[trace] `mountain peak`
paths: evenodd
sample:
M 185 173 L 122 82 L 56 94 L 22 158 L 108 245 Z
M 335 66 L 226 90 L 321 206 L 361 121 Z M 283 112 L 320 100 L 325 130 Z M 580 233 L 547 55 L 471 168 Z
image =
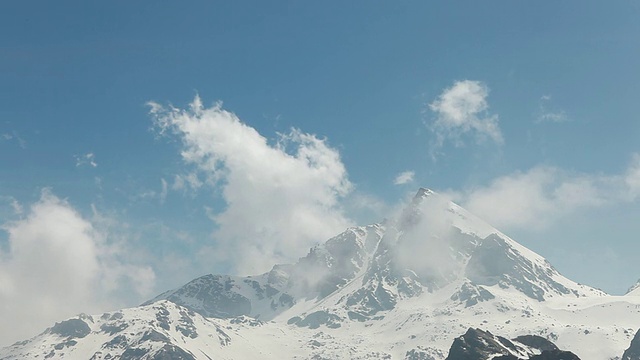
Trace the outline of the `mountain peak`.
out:
M 640 295 L 640 279 L 631 287 L 630 287 L 626 293 L 626 295 Z
M 262 358 L 342 358 L 347 353 L 354 359 L 376 358 L 448 360 L 497 358 L 518 360 L 565 359 L 568 354 L 556 349 L 551 340 L 585 355 L 585 360 L 618 358 L 640 320 L 640 302 L 640 286 L 622 300 L 576 283 L 558 273 L 547 260 L 507 236 L 441 194 L 427 188 L 419 188 L 411 203 L 386 224 L 353 227 L 314 247 L 295 263 L 275 266 L 267 273 L 250 276 L 206 275 L 160 295 L 138 307 L 92 317 L 85 315 L 58 323 L 35 338 L 0 350 L 0 360 L 32 358 L 161 359 Z M 635 340 L 624 360 L 640 360 L 635 356 L 640 340 Z M 494 335 L 488 331 L 518 336 L 512 340 Z M 466 334 L 454 341 L 455 333 L 470 328 Z
M 416 194 L 413 199 L 413 202 L 419 202 L 431 195 L 435 194 L 435 191 L 432 190 L 427 188 L 422 187 L 420 188 L 419 188 Z

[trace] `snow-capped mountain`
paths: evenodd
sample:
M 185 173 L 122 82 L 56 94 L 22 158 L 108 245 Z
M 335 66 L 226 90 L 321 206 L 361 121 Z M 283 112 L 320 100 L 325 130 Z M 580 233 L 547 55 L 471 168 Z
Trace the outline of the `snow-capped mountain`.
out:
M 37 337 L 0 350 L 0 360 L 35 357 L 85 359 L 214 359 L 276 358 L 317 359 L 445 359 L 455 339 L 470 328 L 478 328 L 512 337 L 534 335 L 547 339 L 587 360 L 617 359 L 628 347 L 640 323 L 640 296 L 633 296 L 637 289 L 624 296 L 610 296 L 597 289 L 575 283 L 558 273 L 543 257 L 524 247 L 464 209 L 430 190 L 420 189 L 406 209 L 393 220 L 380 224 L 351 228 L 322 244 L 316 246 L 294 264 L 274 266 L 270 272 L 254 276 L 205 275 L 177 289 L 166 292 L 138 307 L 98 316 L 82 316 L 57 324 Z

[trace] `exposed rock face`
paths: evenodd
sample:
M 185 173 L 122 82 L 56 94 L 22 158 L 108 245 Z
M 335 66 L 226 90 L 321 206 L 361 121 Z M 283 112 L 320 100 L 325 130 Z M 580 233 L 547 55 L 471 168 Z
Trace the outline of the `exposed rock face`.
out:
M 372 255 L 376 249 L 384 232 L 384 227 L 376 224 L 363 227 L 353 227 L 321 244 L 310 249 L 309 253 L 295 264 L 275 265 L 271 271 L 262 275 L 242 277 L 223 275 L 204 275 L 175 290 L 169 291 L 143 304 L 148 305 L 156 301 L 165 299 L 190 309 L 208 317 L 223 318 L 233 318 L 245 315 L 268 321 L 278 314 L 294 306 L 299 299 L 323 298 L 338 290 L 367 268 Z
M 329 313 L 325 311 L 317 311 L 302 317 L 296 317 L 289 319 L 288 324 L 294 324 L 300 327 L 307 327 L 311 329 L 316 329 L 323 325 L 329 328 L 335 329 L 340 327 L 343 320 L 338 316 L 334 314 Z
M 552 351 L 559 350 L 557 346 L 553 343 L 545 338 L 535 335 L 522 335 L 524 336 L 519 336 L 513 339 L 513 340 L 530 347 L 543 351 Z
M 202 314 L 206 316 L 221 318 L 230 318 L 250 314 L 251 310 L 251 303 L 249 299 L 237 292 L 238 282 L 242 285 L 241 280 L 231 276 L 215 275 L 206 275 L 192 281 L 167 296 L 166 299 L 175 303 L 183 305 L 187 298 L 191 303 L 189 307 L 194 307 Z M 255 290 L 259 296 L 263 296 L 265 290 L 258 285 Z M 247 286 L 252 287 L 252 282 Z
M 580 358 L 572 352 L 559 350 L 548 350 L 541 353 L 542 354 L 532 356 L 529 360 L 580 360 Z
M 571 294 L 570 290 L 553 279 L 553 275 L 558 275 L 555 269 L 549 264 L 537 264 L 524 256 L 509 244 L 509 241 L 496 234 L 492 234 L 483 240 L 481 244 L 473 254 L 466 269 L 466 275 L 475 284 L 492 286 L 498 284 L 502 286 L 512 286 L 532 298 L 543 302 L 547 293 Z M 580 295 L 576 292 L 576 296 Z
M 624 353 L 622 357 L 622 360 L 640 360 L 640 329 L 639 329 L 636 334 L 634 338 L 631 342 L 630 346 Z
M 451 347 L 447 360 L 483 360 L 494 357 L 497 355 L 503 355 L 508 356 L 504 359 L 520 359 L 513 354 L 520 353 L 526 349 L 520 349 L 511 341 L 502 337 L 496 336 L 488 332 L 478 329 L 474 329 L 470 328 L 464 335 L 455 339 Z
M 570 352 L 559 350 L 556 345 L 544 338 L 538 336 L 532 335 L 521 336 L 515 339 L 511 340 L 491 334 L 490 332 L 477 329 L 470 328 L 464 335 L 455 339 L 452 345 L 448 356 L 445 360 L 485 360 L 489 359 L 500 360 L 580 360 L 576 355 Z
M 465 282 L 461 287 L 459 291 L 455 293 L 451 296 L 451 300 L 457 300 L 465 304 L 465 307 L 470 307 L 484 301 L 488 301 L 493 299 L 496 297 L 487 290 L 480 286 L 476 286 L 469 282 Z
M 76 338 L 82 338 L 89 334 L 91 330 L 87 323 L 80 319 L 70 319 L 56 324 L 51 328 L 51 333 L 59 335 L 63 337 Z

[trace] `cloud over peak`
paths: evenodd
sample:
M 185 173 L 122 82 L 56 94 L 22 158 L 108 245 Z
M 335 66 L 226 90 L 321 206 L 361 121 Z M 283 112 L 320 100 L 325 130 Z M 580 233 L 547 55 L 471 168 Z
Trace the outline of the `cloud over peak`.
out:
M 251 127 L 244 123 L 234 114 L 223 109 L 220 102 L 207 109 L 197 96 L 187 110 L 151 103 L 151 113 L 159 133 L 178 138 L 182 143 L 181 155 L 184 162 L 195 167 L 208 186 L 219 189 L 227 208 L 211 216 L 217 227 L 214 233 L 214 247 L 221 261 L 226 261 L 240 273 L 253 273 L 267 270 L 273 263 L 293 260 L 315 243 L 335 235 L 351 223 L 344 215 L 340 201 L 353 189 L 338 151 L 328 145 L 326 140 L 293 128 L 288 134 L 281 134 L 273 144 Z

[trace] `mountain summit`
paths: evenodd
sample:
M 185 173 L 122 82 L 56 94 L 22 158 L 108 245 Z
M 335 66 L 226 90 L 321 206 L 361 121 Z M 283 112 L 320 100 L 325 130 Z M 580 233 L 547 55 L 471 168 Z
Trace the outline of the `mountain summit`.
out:
M 402 213 L 385 223 L 350 228 L 312 249 L 295 263 L 275 265 L 269 272 L 253 276 L 205 275 L 178 288 L 161 294 L 138 307 L 96 316 L 83 315 L 58 324 L 31 340 L 19 343 L 0 351 L 0 359 L 17 359 L 40 354 L 49 358 L 65 357 L 99 359 L 160 359 L 169 354 L 175 359 L 262 358 L 445 359 L 453 340 L 468 328 L 480 328 L 512 337 L 534 335 L 549 340 L 585 359 L 601 360 L 619 356 L 627 347 L 640 321 L 640 296 L 613 297 L 593 288 L 575 283 L 558 273 L 548 261 L 436 192 L 421 187 Z

